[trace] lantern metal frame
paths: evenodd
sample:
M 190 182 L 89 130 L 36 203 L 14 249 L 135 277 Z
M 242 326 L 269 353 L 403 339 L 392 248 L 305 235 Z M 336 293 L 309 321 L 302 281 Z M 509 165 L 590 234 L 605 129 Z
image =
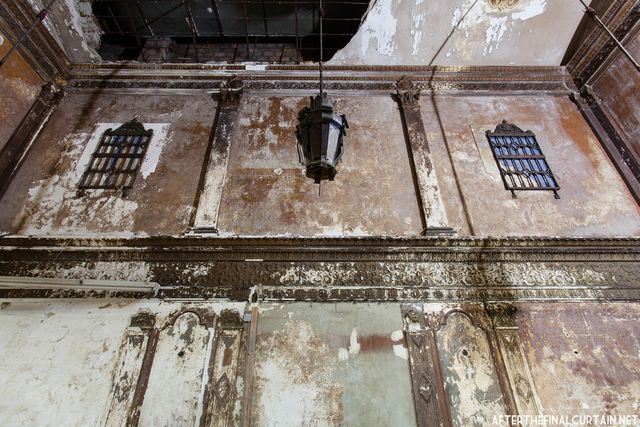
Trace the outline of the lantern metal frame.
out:
M 320 0 L 319 16 L 320 36 L 319 89 L 320 94 L 310 97 L 310 105 L 299 112 L 296 133 L 299 160 L 305 167 L 305 173 L 307 177 L 314 179 L 314 183 L 319 184 L 324 180 L 334 181 L 337 171 L 336 167 L 340 161 L 343 153 L 343 141 L 348 125 L 345 115 L 335 113 L 335 106 L 324 90 L 323 83 L 323 20 L 324 12 L 322 6 L 322 0 Z

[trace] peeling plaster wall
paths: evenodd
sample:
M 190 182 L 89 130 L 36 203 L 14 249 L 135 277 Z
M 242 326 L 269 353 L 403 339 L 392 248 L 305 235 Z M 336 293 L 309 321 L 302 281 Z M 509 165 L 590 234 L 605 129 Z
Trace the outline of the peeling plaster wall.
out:
M 182 96 L 163 96 L 102 94 L 98 92 L 91 94 L 68 94 L 55 112 L 2 199 L 3 208 L 0 212 L 0 229 L 12 233 L 30 235 L 120 236 L 169 235 L 180 234 L 188 228 L 201 169 L 215 112 L 215 102 L 207 94 Z M 154 135 L 132 189 L 124 196 L 113 190 L 88 190 L 80 197 L 77 192 L 77 185 L 102 131 L 132 119 L 136 114 L 147 128 L 154 129 Z
M 518 304 L 518 313 L 516 318 L 526 355 L 545 414 L 578 414 L 637 415 L 640 407 L 640 365 L 638 361 L 640 349 L 640 305 L 633 303 L 549 303 L 545 304 Z
M 100 38 L 103 33 L 97 21 L 93 16 L 91 5 L 93 0 L 58 0 L 50 10 L 49 14 L 44 22 L 45 27 L 61 46 L 70 60 L 77 63 L 86 62 L 98 62 L 102 60 L 96 50 L 100 47 Z M 39 12 L 49 0 L 28 0 L 35 13 Z
M 14 131 L 30 108 L 40 91 L 41 87 L 44 83 L 36 74 L 22 57 L 19 52 L 15 51 L 0 70 L 0 150 L 2 149 Z M 8 39 L 0 32 L 0 57 L 4 56 L 12 46 Z
M 3 362 L 0 368 L 0 383 L 7 392 L 0 394 L 0 425 L 101 425 L 110 403 L 112 379 L 125 330 L 129 325 L 131 316 L 142 310 L 155 314 L 157 326 L 166 322 L 170 314 L 178 311 L 185 305 L 175 302 L 120 300 L 19 300 L 0 300 L 0 357 Z M 192 304 L 188 307 L 202 307 L 219 314 L 224 308 L 241 312 L 245 309 L 242 303 L 208 303 Z M 175 383 L 180 381 L 195 382 L 191 376 L 172 371 L 172 376 L 158 379 Z M 162 361 L 159 354 L 166 356 L 174 353 L 173 348 L 165 352 L 160 348 L 156 353 L 160 366 Z M 198 363 L 204 366 L 204 359 L 199 358 Z M 152 383 L 148 392 L 152 392 L 154 387 Z
M 502 395 L 496 370 L 490 350 L 489 343 L 485 332 L 471 323 L 466 315 L 459 313 L 454 313 L 447 318 L 447 322 L 437 333 L 437 340 L 446 392 L 451 410 L 454 426 L 481 426 L 490 425 L 495 416 L 508 413 Z
M 402 331 L 402 318 L 397 304 L 296 304 L 262 304 L 259 313 L 252 413 L 252 426 L 327 426 L 350 425 L 403 426 L 416 425 L 411 392 L 407 351 Z
M 195 425 L 200 419 L 208 377 L 203 370 L 209 364 L 218 338 L 197 313 L 206 312 L 220 316 L 224 309 L 244 313 L 247 304 L 216 301 L 198 302 L 89 298 L 81 299 L 0 299 L 0 385 L 9 392 L 0 394 L 0 425 L 114 425 L 113 410 L 126 417 L 126 408 L 119 401 L 121 381 L 136 384 L 147 342 L 128 355 L 131 334 L 142 334 L 142 329 L 130 326 L 132 316 L 143 312 L 154 317 L 158 340 L 141 409 L 140 425 Z M 407 349 L 399 304 L 359 304 L 263 303 L 259 305 L 250 413 L 252 426 L 321 426 L 346 425 L 407 426 L 416 424 Z M 519 336 L 543 415 L 637 415 L 640 392 L 640 366 L 637 362 L 640 349 L 640 306 L 636 303 L 534 303 L 518 303 L 513 327 L 507 328 Z M 477 320 L 479 306 L 475 306 L 475 315 L 454 304 L 425 304 L 425 315 L 449 314 L 435 323 L 438 361 L 442 370 L 443 384 L 454 425 L 490 425 L 496 415 L 507 414 L 496 371 L 506 369 L 493 356 L 489 344 L 490 322 Z M 246 409 L 234 405 L 227 408 L 236 416 Z M 507 381 L 517 381 L 512 371 Z
M 524 235 L 549 236 L 640 236 L 640 210 L 610 161 L 576 107 L 568 98 L 547 96 L 483 97 L 423 96 L 421 100 L 422 113 L 450 225 L 464 234 L 468 234 L 467 216 L 476 236 L 513 236 Z M 502 119 L 535 132 L 539 143 L 560 186 L 560 199 L 555 199 L 551 191 L 516 191 L 516 199 L 505 189 L 484 131 L 493 130 Z
M 329 64 L 354 64 L 383 65 L 392 64 L 425 65 L 559 65 L 583 14 L 583 9 L 579 2 L 544 0 L 503 1 L 499 0 L 455 0 L 437 3 L 421 0 L 372 0 L 369 8 L 358 31 L 345 48 L 337 52 Z
M 218 223 L 221 235 L 284 235 L 301 236 L 382 235 L 417 235 L 421 230 L 420 216 L 398 107 L 387 94 L 380 97 L 333 97 L 338 111 L 348 117 L 349 124 L 344 154 L 334 182 L 322 182 L 322 193 L 318 196 L 318 187 L 305 175 L 298 159 L 295 135 L 297 113 L 308 104 L 308 97 L 270 97 L 247 95 L 243 97 L 236 125 L 232 135 L 227 176 L 223 191 Z
M 618 131 L 625 140 L 637 159 L 640 159 L 640 74 L 626 57 L 620 53 L 617 58 L 606 70 L 603 75 L 593 83 L 593 88 L 597 95 L 602 101 L 602 105 Z M 640 32 L 630 44 L 626 47 L 634 58 L 640 58 Z

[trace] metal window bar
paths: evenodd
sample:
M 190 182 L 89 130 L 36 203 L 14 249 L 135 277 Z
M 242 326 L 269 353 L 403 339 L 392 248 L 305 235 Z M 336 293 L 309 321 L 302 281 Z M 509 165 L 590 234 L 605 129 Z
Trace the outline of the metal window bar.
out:
M 145 130 L 143 125 L 135 119 L 126 123 L 114 130 L 110 128 L 103 133 L 86 170 L 83 174 L 78 185 L 79 192 L 90 189 L 105 189 L 128 190 L 132 187 L 145 155 L 153 132 L 152 130 Z
M 550 168 L 533 132 L 529 131 L 523 131 L 518 127 L 504 121 L 492 132 L 487 130 L 486 135 L 490 145 L 504 184 L 506 189 L 512 192 L 512 197 L 517 198 L 515 190 L 552 190 L 556 199 L 560 198 L 558 191 L 560 187 Z

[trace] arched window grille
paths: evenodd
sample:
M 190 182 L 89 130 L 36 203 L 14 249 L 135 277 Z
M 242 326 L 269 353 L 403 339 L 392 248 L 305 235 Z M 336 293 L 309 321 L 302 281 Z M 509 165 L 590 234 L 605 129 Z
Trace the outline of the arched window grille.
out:
M 146 152 L 153 132 L 152 130 L 145 130 L 143 124 L 134 119 L 113 130 L 109 128 L 102 135 L 89 164 L 78 185 L 79 190 L 96 189 L 111 189 L 126 190 L 132 188 L 133 184 Z
M 559 198 L 558 192 L 560 188 L 550 168 L 533 132 L 529 131 L 523 131 L 518 127 L 503 120 L 493 132 L 487 130 L 486 134 L 502 177 L 506 189 L 512 191 L 512 197 L 516 198 L 515 190 L 550 190 L 554 192 L 554 197 Z

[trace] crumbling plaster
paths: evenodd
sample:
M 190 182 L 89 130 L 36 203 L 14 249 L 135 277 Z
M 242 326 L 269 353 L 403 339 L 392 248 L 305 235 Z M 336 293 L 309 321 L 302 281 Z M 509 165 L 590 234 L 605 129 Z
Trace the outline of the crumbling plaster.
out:
M 0 109 L 0 150 L 2 149 L 11 136 L 13 132 L 28 111 L 39 93 L 41 87 L 44 83 L 37 75 L 23 58 L 18 51 L 14 51 L 12 55 L 6 61 L 0 70 L 0 92 L 1 96 Z M 0 33 L 0 57 L 4 56 L 12 46 L 9 40 Z
M 237 122 L 232 134 L 227 174 L 223 190 L 218 223 L 221 235 L 279 235 L 304 236 L 379 235 L 418 235 L 421 230 L 420 216 L 398 106 L 388 95 L 359 97 L 333 96 L 338 113 L 347 115 L 349 125 L 344 153 L 334 182 L 322 182 L 321 195 L 313 181 L 305 176 L 298 158 L 294 131 L 298 112 L 308 104 L 308 97 L 268 97 L 258 94 L 243 96 Z M 219 189 L 205 186 L 205 191 L 219 191 Z
M 544 0 L 501 1 L 497 0 L 456 0 L 433 2 L 421 0 L 372 0 L 359 29 L 350 42 L 331 59 L 330 64 L 355 64 L 378 65 L 395 64 L 418 65 L 559 65 L 574 32 L 583 15 L 583 9 L 579 2 Z
M 301 303 L 279 304 L 262 304 L 259 311 L 252 416 L 252 426 L 327 426 L 350 425 L 403 426 L 416 425 L 411 391 L 407 351 L 402 330 L 402 318 L 398 304 L 315 304 Z
M 57 0 L 54 4 L 44 22 L 46 28 L 63 49 L 70 60 L 75 63 L 88 62 L 99 62 L 101 58 L 97 52 L 101 42 L 100 38 L 103 32 L 93 14 L 91 5 L 93 0 Z M 51 0 L 28 0 L 36 14 Z
M 195 303 L 165 302 L 154 300 L 103 299 L 97 300 L 88 299 L 56 301 L 12 299 L 0 301 L 0 356 L 3 361 L 0 371 L 0 383 L 7 392 L 0 394 L 0 424 L 8 425 L 101 425 L 109 407 L 113 376 L 125 333 L 132 316 L 141 311 L 156 314 L 156 325 L 164 325 L 171 315 L 186 307 L 191 309 L 200 308 L 219 314 L 225 309 L 234 310 L 240 313 L 244 311 L 244 303 L 225 303 L 219 302 Z M 190 373 L 184 376 L 172 369 L 171 378 L 165 378 L 166 370 L 156 379 L 166 384 L 168 380 L 175 385 L 195 382 Z M 164 345 L 170 346 L 165 352 L 161 347 L 156 352 L 159 368 L 163 359 L 175 353 L 171 344 L 180 344 L 178 340 L 165 340 Z M 181 323 L 172 333 L 178 338 L 186 335 Z M 204 366 L 203 354 L 196 352 L 197 364 Z M 158 390 L 151 382 L 148 393 L 162 392 L 163 386 Z M 202 392 L 198 389 L 195 397 Z
M 0 212 L 0 226 L 2 230 L 17 234 L 36 235 L 114 236 L 175 235 L 182 233 L 188 228 L 200 172 L 201 160 L 204 156 L 215 112 L 215 103 L 207 93 L 185 96 L 148 96 L 94 93 L 67 95 L 55 112 L 2 199 L 3 208 Z M 88 190 L 79 195 L 77 185 L 100 135 L 106 129 L 131 120 L 135 116 L 155 132 L 133 187 L 124 195 L 114 190 Z

